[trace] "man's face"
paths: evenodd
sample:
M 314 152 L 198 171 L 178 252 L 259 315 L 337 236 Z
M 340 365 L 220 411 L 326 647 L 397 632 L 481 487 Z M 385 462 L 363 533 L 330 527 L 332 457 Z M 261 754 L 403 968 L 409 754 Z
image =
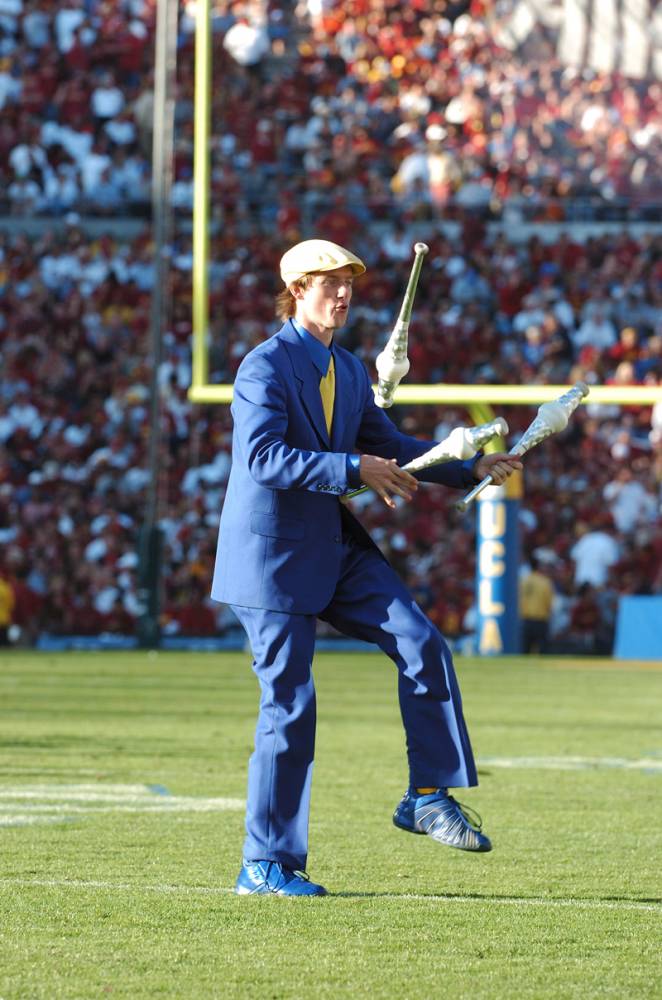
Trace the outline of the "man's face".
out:
M 304 289 L 296 289 L 294 293 L 297 301 L 297 317 L 312 334 L 331 332 L 342 327 L 347 319 L 349 307 L 352 296 L 353 272 L 349 265 L 335 270 L 314 275 L 309 286 Z

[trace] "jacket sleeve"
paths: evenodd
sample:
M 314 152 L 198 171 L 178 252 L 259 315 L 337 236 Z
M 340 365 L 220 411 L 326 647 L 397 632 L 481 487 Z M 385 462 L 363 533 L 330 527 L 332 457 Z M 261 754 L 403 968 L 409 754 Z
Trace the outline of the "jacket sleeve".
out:
M 362 419 L 357 440 L 357 447 L 362 453 L 375 455 L 386 458 L 395 458 L 400 467 L 428 451 L 436 443 L 401 433 L 390 419 L 376 404 L 367 369 L 361 364 L 363 372 L 364 406 Z M 458 489 L 472 488 L 476 482 L 473 472 L 473 468 L 481 453 L 468 461 L 453 461 L 433 466 L 428 469 L 415 473 L 415 477 L 421 481 L 435 483 Z
M 240 367 L 234 384 L 232 410 L 235 435 L 251 476 L 259 486 L 283 490 L 298 489 L 340 495 L 348 489 L 346 453 L 319 452 L 292 447 L 285 442 L 285 434 L 288 426 L 287 405 L 287 390 L 284 380 L 270 360 L 262 355 L 248 355 Z

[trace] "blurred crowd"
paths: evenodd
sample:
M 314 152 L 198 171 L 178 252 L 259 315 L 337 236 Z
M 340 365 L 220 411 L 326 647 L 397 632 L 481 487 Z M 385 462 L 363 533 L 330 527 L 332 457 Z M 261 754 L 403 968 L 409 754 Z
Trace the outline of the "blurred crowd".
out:
M 11 619 L 31 636 L 43 631 L 68 634 L 134 633 L 140 606 L 137 584 L 137 537 L 145 511 L 149 406 L 149 310 L 153 260 L 147 232 L 126 243 L 111 235 L 91 238 L 76 224 L 31 240 L 19 235 L 0 239 L 0 470 L 0 540 L 3 572 L 16 597 Z M 503 235 L 478 235 L 472 224 L 452 244 L 444 235 L 429 233 L 430 252 L 418 288 L 410 334 L 411 382 L 552 383 L 662 384 L 662 240 L 609 234 L 580 244 L 563 237 L 555 242 L 512 244 Z M 605 631 L 612 628 L 618 594 L 662 593 L 662 406 L 620 408 L 591 404 L 578 410 L 567 430 L 528 454 L 521 516 L 524 560 L 533 552 L 552 574 L 558 597 L 554 635 L 571 639 L 573 610 L 585 584 L 597 590 Z M 164 543 L 163 625 L 167 635 L 216 635 L 235 624 L 229 610 L 208 600 L 219 515 L 230 466 L 231 419 L 228 407 L 190 405 L 191 271 L 185 235 L 174 243 L 168 294 L 174 305 L 159 375 L 164 439 L 158 488 Z M 474 517 L 454 514 L 451 491 L 426 487 L 412 504 L 391 512 L 368 493 L 354 502 L 358 513 L 450 639 L 464 634 L 473 599 L 475 560 Z M 212 275 L 212 381 L 230 381 L 245 351 L 277 328 L 272 307 L 283 240 L 256 235 L 246 243 L 242 269 L 215 268 Z M 385 237 L 365 237 L 369 270 L 357 285 L 351 320 L 341 339 L 371 368 L 398 311 L 412 259 L 399 248 L 404 236 L 395 228 Z M 461 408 L 397 406 L 389 414 L 408 432 L 437 438 L 470 418 Z M 529 407 L 503 408 L 514 436 L 530 422 L 535 411 Z
M 264 227 L 303 214 L 307 223 L 329 209 L 328 190 L 335 192 L 334 226 L 342 237 L 398 213 L 408 221 L 451 216 L 464 207 L 487 216 L 557 221 L 570 218 L 655 219 L 657 169 L 662 151 L 662 88 L 655 79 L 629 80 L 618 75 L 563 67 L 542 30 L 533 40 L 535 60 L 498 46 L 488 10 L 495 6 L 478 0 L 419 2 L 400 0 L 307 0 L 279 5 L 271 0 L 216 0 L 213 9 L 212 186 L 215 217 L 234 226 L 247 211 L 261 215 Z M 0 188 L 7 212 L 17 215 L 61 215 L 76 209 L 100 215 L 149 210 L 155 0 L 0 0 Z M 178 42 L 177 133 L 173 202 L 177 210 L 189 214 L 192 200 L 195 2 L 181 5 Z
M 309 3 L 294 7 L 220 2 L 214 8 L 215 67 L 221 82 L 213 91 L 210 374 L 213 382 L 231 382 L 244 353 L 277 328 L 273 307 L 280 255 L 289 244 L 312 233 L 352 246 L 367 262 L 342 339 L 374 371 L 374 362 L 399 310 L 416 238 L 429 243 L 410 330 L 410 383 L 553 383 L 662 384 L 662 237 L 620 230 L 578 241 L 568 234 L 516 238 L 492 219 L 561 221 L 575 211 L 594 218 L 617 197 L 645 215 L 652 193 L 650 164 L 659 153 L 659 89 L 656 84 L 565 72 L 550 57 L 525 66 L 493 45 L 473 4 L 359 1 Z M 19 628 L 24 642 L 43 634 L 135 634 L 141 607 L 137 581 L 137 543 L 148 487 L 150 296 L 155 273 L 149 229 L 124 237 L 110 221 L 144 211 L 149 199 L 153 3 L 146 0 L 41 2 L 0 0 L 0 178 L 14 222 L 0 234 L 0 644 Z M 578 410 L 567 429 L 527 455 L 521 518 L 524 572 L 534 562 L 554 583 L 549 641 L 558 649 L 610 649 L 619 594 L 662 593 L 662 407 L 587 406 Z M 187 223 L 191 202 L 193 22 L 185 11 L 180 26 L 174 203 L 181 212 L 169 256 L 169 319 L 159 377 L 163 432 L 158 494 L 164 541 L 162 624 L 165 635 L 222 636 L 235 625 L 231 611 L 208 600 L 219 515 L 230 466 L 231 419 L 228 407 L 190 405 L 192 249 Z M 353 502 L 358 514 L 445 634 L 457 642 L 472 629 L 475 558 L 474 518 L 454 513 L 451 492 L 426 486 L 413 503 L 391 512 L 367 494 Z M 470 419 L 463 408 L 397 406 L 389 415 L 408 432 L 435 438 Z M 536 413 L 532 407 L 503 407 L 515 438 Z M 21 229 L 21 216 L 62 216 L 29 238 Z M 94 236 L 81 216 L 108 214 L 108 230 Z

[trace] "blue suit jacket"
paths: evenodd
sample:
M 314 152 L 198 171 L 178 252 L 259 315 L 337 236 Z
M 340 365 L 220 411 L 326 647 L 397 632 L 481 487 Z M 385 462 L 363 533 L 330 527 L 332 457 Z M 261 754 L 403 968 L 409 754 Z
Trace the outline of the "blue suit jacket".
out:
M 337 497 L 351 488 L 347 478 L 347 454 L 362 452 L 396 460 L 400 466 L 428 450 L 433 443 L 402 434 L 375 403 L 369 376 L 363 363 L 346 350 L 334 344 L 336 389 L 331 440 L 327 433 L 319 388 L 319 375 L 302 339 L 289 321 L 274 336 L 251 351 L 242 361 L 234 385 L 232 412 L 234 422 L 232 467 L 221 517 L 212 593 L 213 599 L 237 605 L 291 613 L 318 614 L 331 602 L 340 570 L 342 525 L 368 545 L 374 544 L 352 514 L 340 504 Z M 419 478 L 458 488 L 473 486 L 472 463 L 456 461 L 427 469 Z

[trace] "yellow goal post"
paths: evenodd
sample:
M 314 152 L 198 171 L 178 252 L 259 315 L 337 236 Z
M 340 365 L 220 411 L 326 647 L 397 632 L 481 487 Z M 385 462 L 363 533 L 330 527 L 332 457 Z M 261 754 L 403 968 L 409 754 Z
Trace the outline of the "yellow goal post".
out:
M 400 385 L 394 394 L 394 404 L 443 405 L 465 406 L 474 424 L 488 422 L 495 417 L 493 405 L 535 405 L 554 400 L 568 390 L 569 385 L 506 385 L 502 384 L 478 385 L 438 384 L 422 385 Z M 637 386 L 591 385 L 589 394 L 581 403 L 644 406 L 662 402 L 662 386 Z M 193 382 L 188 393 L 190 401 L 197 404 L 231 404 L 233 385 Z M 499 451 L 505 448 L 503 439 L 497 437 L 486 446 L 485 451 Z
M 532 405 L 554 400 L 567 391 L 570 385 L 546 385 L 541 384 L 521 385 L 492 384 L 467 385 L 438 383 L 425 385 L 417 384 L 399 386 L 394 395 L 394 404 L 449 405 L 463 405 L 467 407 L 497 405 Z M 586 404 L 598 404 L 626 406 L 648 406 L 662 401 L 662 385 L 655 386 L 589 385 L 590 393 L 582 402 Z M 190 401 L 198 404 L 231 403 L 233 386 L 229 384 L 212 384 L 204 382 L 196 382 L 194 377 L 188 393 Z
M 192 382 L 188 395 L 191 402 L 197 404 L 229 404 L 232 399 L 232 385 L 209 383 L 209 298 L 208 289 L 210 172 L 209 159 L 211 124 L 211 79 L 212 57 L 211 0 L 196 0 L 195 15 L 194 179 L 192 305 L 193 332 L 192 339 Z M 394 404 L 465 405 L 476 424 L 493 418 L 492 405 L 516 405 L 539 404 L 555 399 L 568 389 L 568 385 L 470 385 L 438 384 L 428 385 L 404 384 L 395 391 Z M 584 403 L 646 406 L 662 400 L 662 386 L 593 385 Z

